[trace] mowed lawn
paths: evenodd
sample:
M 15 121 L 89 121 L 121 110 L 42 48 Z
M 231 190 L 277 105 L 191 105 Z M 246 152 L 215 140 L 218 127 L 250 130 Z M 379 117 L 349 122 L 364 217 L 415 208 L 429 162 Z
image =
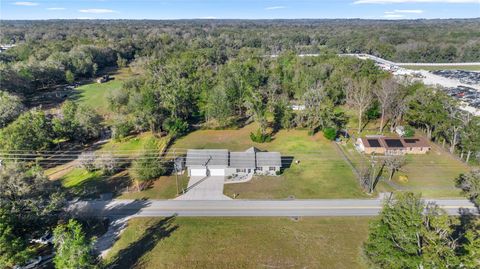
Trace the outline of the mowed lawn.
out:
M 361 260 L 361 246 L 367 236 L 369 217 L 302 218 L 297 221 L 286 218 L 194 218 L 178 217 L 169 219 L 153 218 L 139 218 L 131 219 L 128 226 L 108 254 L 106 261 L 115 268 L 183 268 L 187 269 L 204 268 L 315 268 L 368 268 Z
M 380 181 L 377 190 L 378 192 L 395 191 L 411 191 L 421 193 L 425 197 L 455 197 L 462 196 L 460 189 L 455 187 L 455 179 L 462 173 L 467 173 L 471 168 L 455 158 L 450 154 L 435 144 L 431 144 L 433 149 L 428 153 L 424 155 L 406 155 L 406 164 L 394 176 L 391 182 L 388 181 L 389 173 L 388 169 L 383 170 L 383 177 L 386 181 Z M 342 146 L 345 153 L 352 162 L 360 169 L 370 164 L 370 156 L 359 153 L 354 147 L 352 141 Z M 379 164 L 382 162 L 381 157 L 377 159 Z
M 455 179 L 462 173 L 467 173 L 470 169 L 467 165 L 461 162 L 448 153 L 434 144 L 431 151 L 425 155 L 413 155 L 407 156 L 407 163 L 393 180 L 398 185 L 403 187 L 407 190 L 421 192 L 424 197 L 449 197 L 462 196 L 460 189 L 455 187 Z M 399 181 L 399 175 L 405 175 L 409 178 L 407 182 Z
M 86 105 L 94 109 L 101 115 L 108 119 L 111 112 L 108 103 L 108 95 L 115 91 L 122 89 L 123 81 L 132 75 L 128 68 L 124 68 L 116 71 L 115 73 L 111 74 L 111 78 L 108 82 L 102 83 L 93 82 L 76 88 L 77 94 L 76 96 L 78 103 Z
M 111 140 L 94 152 L 99 155 L 106 153 L 118 157 L 128 159 L 122 159 L 118 161 L 122 167 L 117 174 L 109 176 L 104 176 L 98 171 L 90 172 L 83 168 L 77 167 L 78 163 L 74 162 L 62 165 L 63 169 L 68 169 L 65 174 L 60 177 L 63 185 L 68 188 L 72 188 L 81 191 L 85 189 L 92 189 L 96 192 L 113 192 L 120 191 L 119 187 L 123 188 L 127 186 L 131 183 L 128 173 L 125 169 L 127 169 L 130 161 L 139 155 L 149 142 L 153 140 L 160 151 L 167 146 L 168 138 L 164 137 L 158 138 L 150 132 L 146 132 L 135 136 L 131 136 L 120 141 Z M 166 191 L 157 193 L 155 198 L 173 198 L 176 194 L 176 190 L 171 185 L 176 181 L 168 180 L 167 187 L 162 186 Z M 140 192 L 133 191 L 125 195 L 129 198 L 137 198 Z M 47 175 L 55 173 L 58 168 L 53 168 L 46 171 Z M 169 177 L 161 177 L 158 181 L 164 182 L 166 178 L 172 179 Z
M 262 150 L 277 151 L 285 157 L 293 157 L 293 161 L 281 176 L 273 177 L 256 177 L 251 181 L 246 183 L 230 184 L 225 185 L 224 194 L 231 196 L 235 193 L 239 199 L 260 198 L 265 198 L 279 199 L 291 197 L 300 198 L 355 198 L 366 197 L 359 187 L 355 177 L 351 169 L 341 156 L 333 143 L 325 139 L 321 133 L 312 136 L 308 135 L 306 130 L 282 130 L 276 134 L 273 141 L 269 143 L 253 143 L 248 135 L 256 129 L 256 125 L 252 124 L 237 130 L 201 130 L 193 132 L 175 142 L 170 151 L 174 149 L 178 152 L 184 152 L 188 149 L 228 149 L 234 151 L 243 151 L 250 147 L 254 146 Z M 289 165 L 287 161 L 282 161 L 284 165 Z

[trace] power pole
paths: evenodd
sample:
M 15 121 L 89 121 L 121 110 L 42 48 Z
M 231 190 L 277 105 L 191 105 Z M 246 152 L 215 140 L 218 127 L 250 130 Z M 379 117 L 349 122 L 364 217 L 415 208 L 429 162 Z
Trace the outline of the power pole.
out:
M 369 192 L 372 193 L 374 188 L 375 176 L 375 153 L 372 153 L 371 158 L 371 172 L 370 181 Z
M 178 179 L 177 162 L 176 158 L 175 149 L 173 150 L 174 160 L 174 167 L 175 175 L 176 183 L 176 187 L 177 197 L 179 194 L 179 190 Z

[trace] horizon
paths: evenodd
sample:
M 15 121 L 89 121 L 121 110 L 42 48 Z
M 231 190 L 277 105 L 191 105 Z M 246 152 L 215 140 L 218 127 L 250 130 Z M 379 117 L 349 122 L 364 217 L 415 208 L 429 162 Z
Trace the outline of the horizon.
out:
M 78 1 L 46 0 L 19 1 L 13 0 L 0 0 L 0 20 L 97 20 L 164 20 L 168 21 L 177 20 L 276 20 L 329 19 L 391 20 L 406 20 L 463 19 L 475 19 L 480 17 L 480 0 L 341 0 L 337 1 L 329 0 L 316 1 L 310 0 L 262 0 L 258 1 L 250 0 L 234 0 L 230 1 L 218 0 L 208 0 L 204 1 L 192 0 L 142 0 L 138 1 L 124 0 L 82 0 Z

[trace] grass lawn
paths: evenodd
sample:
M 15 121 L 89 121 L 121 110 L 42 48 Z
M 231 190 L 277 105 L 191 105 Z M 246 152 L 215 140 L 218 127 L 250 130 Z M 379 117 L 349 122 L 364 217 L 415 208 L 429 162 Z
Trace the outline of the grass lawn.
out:
M 68 169 L 60 178 L 64 186 L 75 190 L 79 192 L 93 191 L 94 193 L 113 192 L 119 191 L 131 183 L 128 172 L 122 169 L 117 174 L 110 176 L 104 176 L 98 171 L 90 172 L 82 168 L 75 167 L 79 165 L 74 161 L 74 162 L 60 166 L 63 169 Z M 103 152 L 111 152 L 114 156 L 122 153 L 121 157 L 134 157 L 141 153 L 148 141 L 154 140 L 160 150 L 166 147 L 169 138 L 165 137 L 157 138 L 150 131 L 136 136 L 131 136 L 120 141 L 111 140 L 99 148 L 96 152 L 100 154 Z M 154 186 L 161 184 L 160 189 L 165 190 L 155 194 L 157 198 L 173 198 L 176 194 L 174 177 L 173 180 L 173 187 L 170 177 L 161 177 L 158 181 L 154 183 Z M 55 174 L 59 169 L 57 166 L 46 171 L 47 175 Z M 136 195 L 128 193 L 126 198 L 131 198 Z M 126 165 L 125 160 L 122 160 L 122 164 Z M 166 186 L 162 186 L 164 182 Z
M 433 145 L 431 151 L 426 155 L 411 155 L 407 156 L 407 163 L 402 169 L 402 171 L 395 176 L 393 182 L 407 190 L 411 190 L 421 192 L 426 197 L 448 197 L 463 196 L 458 188 L 455 187 L 454 181 L 461 173 L 465 173 L 469 171 L 469 167 L 465 164 L 452 157 L 450 154 L 442 150 L 437 146 Z M 399 180 L 399 175 L 405 175 L 409 178 L 407 182 L 403 182 Z
M 113 247 L 106 258 L 107 263 L 115 264 L 114 268 L 256 268 L 368 268 L 361 260 L 361 245 L 367 236 L 369 218 L 361 217 L 315 218 L 303 218 L 298 221 L 285 218 L 193 218 L 178 217 L 169 219 L 153 218 L 139 218 L 131 219 L 127 228 Z
M 401 66 L 404 68 L 414 70 L 425 70 L 429 71 L 440 70 L 459 70 L 476 71 L 480 71 L 480 65 L 476 65 L 474 66 Z
M 296 198 L 360 198 L 365 196 L 361 190 L 351 169 L 338 152 L 333 143 L 325 139 L 321 133 L 309 137 L 306 130 L 282 130 L 276 134 L 272 142 L 263 144 L 253 143 L 250 139 L 249 134 L 256 129 L 256 125 L 252 124 L 237 130 L 201 130 L 193 132 L 175 142 L 172 147 L 179 151 L 188 149 L 219 148 L 225 148 L 231 150 L 243 151 L 252 146 L 269 151 L 278 151 L 284 156 L 292 156 L 296 160 L 300 161 L 300 164 L 292 163 L 290 168 L 286 169 L 282 175 L 277 177 L 256 177 L 251 181 L 246 183 L 230 184 L 225 185 L 224 194 L 231 196 L 236 193 L 240 199 L 257 198 L 272 198 L 277 199 L 286 198 L 292 195 Z
M 462 196 L 459 189 L 455 187 L 454 179 L 460 174 L 469 171 L 469 167 L 435 145 L 432 145 L 432 150 L 425 155 L 406 155 L 406 164 L 402 167 L 401 171 L 395 174 L 392 182 L 380 182 L 377 188 L 378 192 L 401 191 L 406 191 L 421 192 L 424 197 L 453 197 Z M 343 150 L 356 167 L 359 168 L 369 165 L 369 155 L 363 155 L 355 149 L 352 142 L 350 142 L 343 146 Z M 382 175 L 386 180 L 389 177 L 387 169 Z M 408 181 L 401 181 L 399 176 L 406 176 Z
M 93 108 L 101 115 L 108 119 L 111 113 L 111 111 L 108 106 L 108 102 L 107 98 L 110 92 L 115 91 L 121 89 L 124 80 L 126 80 L 131 74 L 128 68 L 124 68 L 117 71 L 111 75 L 112 80 L 104 83 L 98 83 L 94 82 L 80 86 L 75 90 L 79 92 L 76 96 L 79 103 L 82 104 L 87 105 Z
M 123 199 L 144 199 L 148 198 L 153 199 L 172 199 L 176 197 L 177 190 L 176 189 L 176 180 L 175 176 L 163 176 L 153 182 L 152 186 L 140 192 L 136 191 L 125 193 L 116 198 Z M 182 188 L 186 188 L 188 184 L 188 178 L 185 173 L 184 175 L 178 175 L 179 192 L 181 192 Z

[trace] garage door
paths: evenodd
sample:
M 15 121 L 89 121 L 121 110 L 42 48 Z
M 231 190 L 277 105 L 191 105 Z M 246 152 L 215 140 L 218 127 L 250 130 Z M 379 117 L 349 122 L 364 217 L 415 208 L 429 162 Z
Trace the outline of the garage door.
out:
M 190 169 L 190 176 L 206 176 L 206 169 Z
M 210 176 L 225 176 L 225 169 L 210 169 Z

